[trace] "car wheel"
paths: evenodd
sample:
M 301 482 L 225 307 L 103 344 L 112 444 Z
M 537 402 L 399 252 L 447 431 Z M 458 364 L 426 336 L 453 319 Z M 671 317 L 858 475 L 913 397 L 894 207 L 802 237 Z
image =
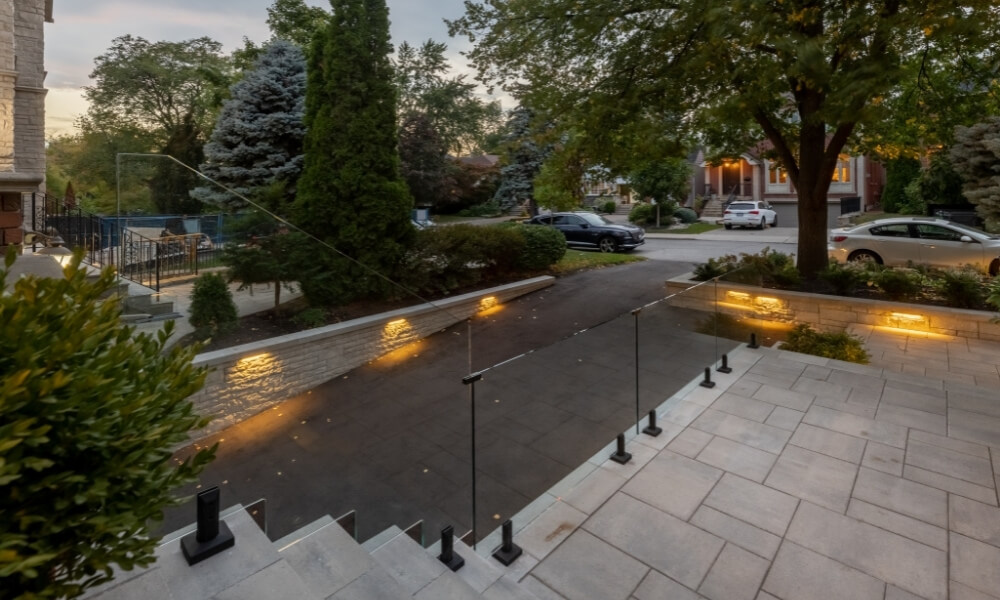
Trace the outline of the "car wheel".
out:
M 848 260 L 852 262 L 857 262 L 861 263 L 866 262 L 873 262 L 877 264 L 883 264 L 881 257 L 877 254 L 871 251 L 865 250 L 857 250 L 849 255 Z
M 770 226 L 773 227 L 777 227 L 778 225 L 778 220 L 777 215 L 775 215 Z
M 757 227 L 757 229 L 763 230 L 765 228 L 766 224 L 766 217 L 762 216 L 760 222 Z
M 617 244 L 615 240 L 611 237 L 604 237 L 599 240 L 598 245 L 601 252 L 608 253 L 615 252 L 617 249 Z
M 734 227 L 732 226 L 734 225 L 728 223 L 724 224 L 724 228 L 727 230 L 730 230 Z

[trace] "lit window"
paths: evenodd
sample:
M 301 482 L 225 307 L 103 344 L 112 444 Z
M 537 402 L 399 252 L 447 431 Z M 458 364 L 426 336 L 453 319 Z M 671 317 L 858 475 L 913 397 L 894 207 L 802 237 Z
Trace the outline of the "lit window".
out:
M 851 181 L 850 160 L 847 155 L 840 155 L 832 177 L 832 182 L 844 183 L 848 183 Z
M 785 171 L 779 167 L 771 167 L 769 170 L 769 182 L 773 184 L 783 184 L 787 182 L 787 175 Z

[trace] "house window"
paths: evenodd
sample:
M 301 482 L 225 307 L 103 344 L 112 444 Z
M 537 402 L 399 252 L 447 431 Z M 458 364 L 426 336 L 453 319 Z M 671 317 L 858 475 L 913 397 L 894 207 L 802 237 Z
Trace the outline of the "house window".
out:
M 773 165 L 769 170 L 769 182 L 772 184 L 783 184 L 787 183 L 787 175 L 785 171 L 779 167 Z
M 851 175 L 850 160 L 848 156 L 842 154 L 839 158 L 831 180 L 835 183 L 851 183 Z

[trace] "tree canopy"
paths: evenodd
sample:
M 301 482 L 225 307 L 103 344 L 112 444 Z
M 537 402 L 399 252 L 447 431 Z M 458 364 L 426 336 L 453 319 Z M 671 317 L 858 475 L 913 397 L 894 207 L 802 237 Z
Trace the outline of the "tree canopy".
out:
M 811 278 L 826 265 L 826 198 L 839 155 L 885 115 L 880 107 L 914 73 L 908 66 L 922 55 L 975 58 L 988 65 L 1000 32 L 994 3 L 988 0 L 968 0 L 946 4 L 909 3 L 896 0 L 851 0 L 835 4 L 808 0 L 680 0 L 675 2 L 580 0 L 491 0 L 481 3 L 465 1 L 466 15 L 448 24 L 452 33 L 466 34 L 476 43 L 469 55 L 484 81 L 505 87 L 531 106 L 557 114 L 587 131 L 596 151 L 608 153 L 655 135 L 697 133 L 713 146 L 739 153 L 765 138 L 772 144 L 771 158 L 784 167 L 797 191 L 800 228 L 798 262 L 804 275 Z M 928 70 L 950 63 L 942 60 L 924 65 Z
M 172 324 L 154 338 L 122 325 L 117 301 L 103 299 L 116 281 L 110 268 L 92 283 L 78 253 L 64 278 L 25 277 L 8 284 L 0 298 L 0 461 L 0 597 L 61 598 L 78 596 L 87 588 L 110 580 L 115 566 L 126 569 L 152 564 L 158 539 L 150 533 L 165 506 L 176 503 L 172 490 L 193 480 L 211 458 L 215 448 L 201 450 L 179 464 L 172 461 L 172 448 L 209 421 L 195 413 L 188 397 L 201 388 L 207 371 L 190 364 L 198 347 L 164 349 Z M 0 289 L 16 256 L 11 250 L 0 273 Z

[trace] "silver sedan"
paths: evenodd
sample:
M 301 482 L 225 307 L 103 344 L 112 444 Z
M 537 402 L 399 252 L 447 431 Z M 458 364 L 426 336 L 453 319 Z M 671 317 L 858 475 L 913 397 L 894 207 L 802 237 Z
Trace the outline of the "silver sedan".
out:
M 899 217 L 878 220 L 858 225 L 831 230 L 828 245 L 829 257 L 840 262 L 855 261 L 872 261 L 890 266 L 904 266 L 910 263 L 942 267 L 957 267 L 965 265 L 973 265 L 993 275 L 997 274 L 1000 267 L 1000 237 L 964 225 L 933 217 Z

